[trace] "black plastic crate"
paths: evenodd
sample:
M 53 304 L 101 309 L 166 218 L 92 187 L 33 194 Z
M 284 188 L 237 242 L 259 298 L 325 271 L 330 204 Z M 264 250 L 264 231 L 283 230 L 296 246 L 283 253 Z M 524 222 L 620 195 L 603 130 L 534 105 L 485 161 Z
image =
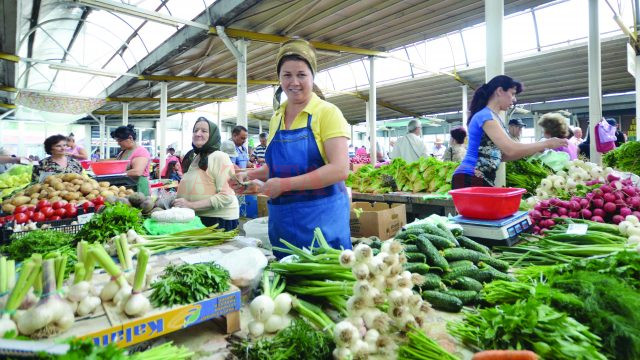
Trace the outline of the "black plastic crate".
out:
M 79 232 L 82 228 L 82 224 L 77 224 L 78 218 L 72 218 L 70 219 L 63 219 L 59 220 L 36 223 L 36 225 L 40 230 L 45 224 L 45 230 L 50 230 L 63 232 L 71 234 L 75 234 Z M 15 235 L 16 238 L 20 238 L 28 233 L 33 230 L 14 232 L 13 227 L 15 226 L 15 222 L 11 222 L 4 224 L 0 232 L 1 238 L 0 242 L 4 245 L 10 243 L 11 237 Z M 75 225 L 71 223 L 76 222 Z M 9 229 L 10 226 L 13 229 Z

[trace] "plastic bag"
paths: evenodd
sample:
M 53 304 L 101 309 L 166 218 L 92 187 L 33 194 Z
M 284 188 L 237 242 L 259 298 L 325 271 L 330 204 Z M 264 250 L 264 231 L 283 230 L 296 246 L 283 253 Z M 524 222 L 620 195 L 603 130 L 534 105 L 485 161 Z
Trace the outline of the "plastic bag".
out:
M 602 153 L 606 153 L 616 148 L 615 141 L 616 140 L 615 133 L 616 128 L 610 125 L 606 121 L 602 121 L 596 125 L 595 133 L 596 147 L 596 151 Z M 610 138 L 609 132 L 613 129 L 613 140 L 608 141 L 604 141 L 601 137 L 601 130 L 606 127 L 605 133 L 607 138 Z
M 597 125 L 598 129 L 598 133 L 600 140 L 602 143 L 611 142 L 615 142 L 617 138 L 616 137 L 616 131 L 617 127 L 610 125 L 607 121 L 603 120 Z
M 219 258 L 214 261 L 229 271 L 231 282 L 238 287 L 256 287 L 260 281 L 263 269 L 266 267 L 268 262 L 266 257 L 260 249 L 253 247 L 247 247 L 224 254 Z

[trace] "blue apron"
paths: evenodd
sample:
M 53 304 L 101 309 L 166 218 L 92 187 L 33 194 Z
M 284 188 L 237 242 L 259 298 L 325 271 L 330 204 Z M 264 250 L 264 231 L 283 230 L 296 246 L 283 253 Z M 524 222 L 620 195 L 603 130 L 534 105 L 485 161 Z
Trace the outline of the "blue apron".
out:
M 330 246 L 337 249 L 351 249 L 350 228 L 350 205 L 344 182 L 340 182 L 320 189 L 295 191 L 286 192 L 278 197 L 268 201 L 269 220 L 268 225 L 270 242 L 274 246 L 285 247 L 279 239 L 283 239 L 299 247 L 310 247 L 313 237 L 314 228 L 319 227 Z M 307 127 L 291 130 L 280 129 L 280 124 L 267 148 L 265 156 L 266 162 L 269 168 L 269 178 L 285 178 L 297 176 L 309 173 L 325 165 L 314 137 L 311 127 L 312 116 L 308 115 Z M 274 251 L 274 255 L 278 258 L 283 258 L 286 254 Z

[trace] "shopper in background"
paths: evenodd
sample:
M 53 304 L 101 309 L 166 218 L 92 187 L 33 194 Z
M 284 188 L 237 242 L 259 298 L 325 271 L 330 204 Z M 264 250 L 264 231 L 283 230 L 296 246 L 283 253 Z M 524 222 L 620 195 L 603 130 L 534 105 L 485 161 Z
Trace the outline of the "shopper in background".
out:
M 175 150 L 173 147 L 169 147 L 167 150 L 166 166 L 163 167 L 161 173 L 162 178 L 170 178 L 168 174 L 169 174 L 169 164 L 174 161 L 174 170 L 180 177 L 184 174 L 183 173 L 180 160 L 175 154 Z
M 314 91 L 313 80 L 317 70 L 315 49 L 305 40 L 295 39 L 283 43 L 276 57 L 276 67 L 281 89 L 287 96 L 287 101 L 281 104 L 272 117 L 269 128 L 273 129 L 269 135 L 265 166 L 247 172 L 247 178 L 267 181 L 263 184 L 255 180 L 250 185 L 242 182 L 245 176 L 231 183 L 236 191 L 253 193 L 260 192 L 270 197 L 268 202 L 269 220 L 268 228 L 270 241 L 275 246 L 283 246 L 280 240 L 285 240 L 299 247 L 311 247 L 315 229 L 319 227 L 330 246 L 337 248 L 351 249 L 350 227 L 349 223 L 350 205 L 344 182 L 349 172 L 348 143 L 350 134 L 347 122 L 339 109 L 334 105 L 321 99 Z M 274 252 L 279 258 L 287 254 Z
M 67 138 L 67 145 L 66 154 L 71 157 L 77 160 L 87 160 L 88 156 L 87 151 L 82 147 L 76 144 L 74 134 L 71 132 Z
M 621 146 L 622 144 L 626 142 L 626 140 L 624 135 L 621 130 L 620 132 L 620 127 L 618 124 L 616 119 L 612 118 L 607 118 L 606 120 L 611 126 L 615 126 L 616 127 L 616 131 L 615 133 L 616 137 L 616 141 L 615 142 L 616 148 Z
M 359 148 L 357 148 L 356 153 L 356 155 L 362 156 L 366 156 L 368 153 L 365 146 L 364 145 Z
M 254 149 L 253 154 L 256 158 L 257 163 L 261 165 L 265 163 L 265 157 L 268 133 L 264 132 L 259 135 L 259 138 L 260 144 Z
M 44 180 L 47 176 L 62 173 L 74 173 L 81 174 L 83 169 L 80 163 L 72 157 L 67 154 L 67 137 L 59 134 L 48 137 L 44 142 L 44 151 L 51 156 L 42 159 L 37 165 L 33 166 L 32 177 L 32 181 L 40 182 Z
M 572 137 L 568 140 L 575 145 L 577 146 L 581 144 L 584 140 L 582 137 L 583 137 L 582 130 L 579 126 L 572 128 L 573 132 L 573 137 Z
M 179 166 L 179 162 L 175 161 L 172 161 L 167 164 L 166 168 L 166 172 L 163 178 L 165 178 L 176 181 L 181 181 L 181 175 L 177 170 Z
M 221 139 L 218 127 L 212 122 L 201 116 L 194 125 L 192 136 L 192 149 L 185 155 L 183 164 L 186 171 L 178 187 L 177 198 L 173 201 L 173 206 L 193 209 L 206 227 L 215 225 L 228 231 L 237 228 L 239 217 L 239 204 L 234 192 L 228 184 L 230 177 L 235 173 L 234 166 L 228 154 L 220 151 Z
M 511 119 L 509 122 L 508 132 L 511 139 L 516 142 L 521 142 L 522 131 L 524 127 L 527 127 L 521 119 Z
M 354 149 L 353 144 L 349 144 L 348 150 L 348 154 L 349 158 L 351 158 L 355 157 L 356 154 Z
M 384 149 L 377 140 L 376 142 L 376 158 L 377 162 L 383 162 L 387 160 L 385 157 L 384 153 Z M 370 142 L 371 140 L 369 136 L 367 139 L 370 144 Z
M 462 162 L 455 172 L 452 181 L 452 189 L 474 186 L 494 186 L 496 178 L 496 172 L 501 162 L 516 160 L 550 148 L 556 148 L 568 145 L 568 140 L 556 138 L 530 144 L 524 144 L 513 141 L 509 136 L 499 112 L 505 111 L 516 102 L 516 95 L 523 90 L 522 84 L 505 75 L 500 75 L 495 77 L 475 91 L 469 110 L 468 133 L 469 138 L 467 152 Z
M 390 159 L 401 158 L 408 162 L 412 162 L 416 161 L 421 157 L 427 157 L 427 151 L 424 143 L 422 139 L 422 133 L 420 121 L 414 118 L 407 124 L 407 135 L 404 136 L 397 141 L 390 155 Z
M 431 155 L 438 159 L 438 160 L 442 160 L 445 152 L 446 148 L 442 139 L 437 137 L 434 143 L 434 147 Z
M 547 113 L 542 116 L 538 122 L 538 125 L 542 128 L 544 137 L 546 139 L 555 138 L 568 139 L 572 137 L 573 135 L 568 125 L 568 119 L 558 113 Z M 569 141 L 567 145 L 552 149 L 555 151 L 559 151 L 566 152 L 569 156 L 570 160 L 576 160 L 579 150 L 577 146 L 573 142 Z
M 232 129 L 232 140 L 235 145 L 236 149 L 236 156 L 230 160 L 241 169 L 247 168 L 249 160 L 249 155 L 247 147 L 244 145 L 248 137 L 248 131 L 244 126 L 238 125 Z
M 150 172 L 149 167 L 151 159 L 150 153 L 142 146 L 136 143 L 137 136 L 134 125 L 130 125 L 122 126 L 111 132 L 111 137 L 116 140 L 121 149 L 116 158 L 118 160 L 128 160 L 130 161 L 127 167 L 126 175 L 137 181 L 137 191 L 150 196 L 149 176 Z
M 462 161 L 466 153 L 466 148 L 464 144 L 467 134 L 466 130 L 462 127 L 457 127 L 450 130 L 450 138 L 449 145 L 446 150 L 443 157 L 443 161 L 449 161 L 458 162 Z

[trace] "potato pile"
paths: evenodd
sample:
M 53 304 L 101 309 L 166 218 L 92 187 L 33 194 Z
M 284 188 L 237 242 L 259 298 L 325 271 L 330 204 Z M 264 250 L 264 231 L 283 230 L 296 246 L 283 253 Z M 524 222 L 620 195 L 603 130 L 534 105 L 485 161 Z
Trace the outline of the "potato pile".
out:
M 87 178 L 75 173 L 69 173 L 67 174 L 59 174 L 48 176 L 43 183 L 34 184 L 16 193 L 13 197 L 6 200 L 2 203 L 2 210 L 6 213 L 13 213 L 16 207 L 22 205 L 33 205 L 37 204 L 39 200 L 45 199 L 51 202 L 65 200 L 73 204 L 80 204 L 86 201 L 92 201 L 101 195 L 103 198 L 112 197 L 125 197 L 133 193 L 133 190 L 127 189 L 123 186 L 118 187 L 112 186 L 106 181 L 98 182 L 93 179 Z

